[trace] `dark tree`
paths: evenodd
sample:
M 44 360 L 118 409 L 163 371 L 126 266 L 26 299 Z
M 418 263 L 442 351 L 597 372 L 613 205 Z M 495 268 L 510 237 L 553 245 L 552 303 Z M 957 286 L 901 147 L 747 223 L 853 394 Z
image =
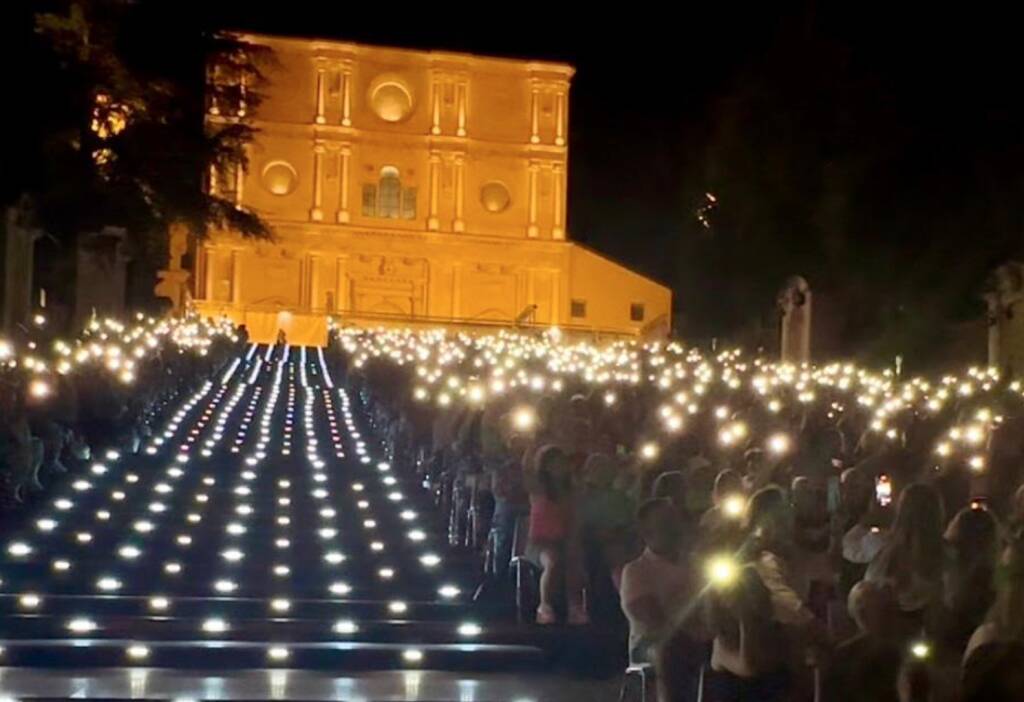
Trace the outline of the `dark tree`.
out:
M 71 243 L 77 235 L 107 226 L 124 227 L 136 252 L 159 251 L 169 226 L 180 223 L 200 237 L 212 228 L 229 227 L 250 236 L 269 236 L 269 229 L 257 214 L 238 207 L 206 188 L 212 165 L 224 172 L 246 164 L 244 148 L 254 132 L 248 120 L 259 105 L 262 70 L 272 58 L 266 51 L 206 25 L 183 3 L 164 8 L 120 0 L 85 0 L 73 2 L 37 3 L 15 18 L 12 35 L 28 70 L 14 72 L 15 90 L 31 110 L 3 174 L 0 196 L 4 205 L 20 202 L 29 206 L 35 224 L 61 242 Z M 213 129 L 204 121 L 208 100 L 245 108 L 243 116 L 234 113 Z

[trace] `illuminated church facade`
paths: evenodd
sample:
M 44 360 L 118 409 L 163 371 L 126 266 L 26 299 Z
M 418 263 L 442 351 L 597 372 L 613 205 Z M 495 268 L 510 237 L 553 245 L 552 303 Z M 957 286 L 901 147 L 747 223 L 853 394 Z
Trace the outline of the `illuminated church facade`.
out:
M 259 213 L 273 228 L 273 240 L 248 240 L 230 232 L 218 232 L 192 246 L 191 293 L 195 307 L 206 315 L 227 315 L 247 325 L 253 340 L 273 340 L 282 328 L 292 343 L 323 344 L 329 320 L 358 325 L 550 326 L 601 334 L 639 335 L 668 333 L 672 293 L 663 286 L 567 239 L 566 219 L 570 80 L 574 69 L 562 64 L 501 59 L 442 52 L 395 49 L 340 42 L 246 35 L 244 40 L 270 47 L 276 61 L 253 125 L 259 130 L 248 148 L 248 169 L 229 174 L 211 172 L 210 187 Z M 212 103 L 207 118 L 213 122 L 238 118 Z

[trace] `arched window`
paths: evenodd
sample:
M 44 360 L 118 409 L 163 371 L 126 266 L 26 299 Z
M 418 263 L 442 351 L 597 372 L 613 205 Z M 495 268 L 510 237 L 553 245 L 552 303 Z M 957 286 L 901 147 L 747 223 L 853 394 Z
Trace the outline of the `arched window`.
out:
M 379 179 L 377 183 L 364 184 L 362 194 L 362 211 L 364 216 L 398 219 L 414 219 L 416 215 L 416 187 L 403 187 L 398 169 L 392 166 L 386 166 L 381 169 Z
M 392 167 L 385 167 L 381 171 L 378 187 L 378 216 L 386 218 L 399 218 L 401 210 L 401 194 L 402 188 L 398 170 Z

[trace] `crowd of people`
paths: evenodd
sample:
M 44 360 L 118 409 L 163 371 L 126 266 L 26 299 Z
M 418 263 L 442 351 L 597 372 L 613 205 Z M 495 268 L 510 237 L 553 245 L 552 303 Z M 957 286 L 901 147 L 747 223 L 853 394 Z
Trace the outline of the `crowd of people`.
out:
M 129 326 L 115 320 L 93 320 L 73 343 L 54 337 L 43 315 L 38 314 L 33 324 L 0 341 L 0 502 L 7 510 L 33 500 L 63 475 L 107 450 L 135 454 L 160 413 L 173 399 L 192 391 L 215 374 L 245 345 L 245 334 L 228 323 L 202 322 L 193 318 L 161 320 L 138 318 Z
M 931 381 L 841 366 L 799 369 L 726 352 L 710 358 L 676 344 L 588 343 L 510 333 L 479 337 L 435 332 L 339 330 L 333 338 L 339 371 L 358 392 L 397 461 L 414 461 L 452 502 L 452 537 L 486 551 L 500 583 L 514 559 L 530 559 L 538 568 L 536 623 L 614 627 L 623 616 L 628 625 L 629 662 L 655 670 L 661 700 L 991 701 L 1024 699 L 1024 507 L 1021 385 L 987 368 Z

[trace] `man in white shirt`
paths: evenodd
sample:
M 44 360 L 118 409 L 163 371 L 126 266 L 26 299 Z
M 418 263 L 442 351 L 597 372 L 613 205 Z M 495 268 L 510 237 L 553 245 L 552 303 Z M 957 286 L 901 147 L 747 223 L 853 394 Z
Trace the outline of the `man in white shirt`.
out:
M 673 633 L 691 593 L 691 579 L 680 553 L 679 517 L 672 503 L 666 499 L 653 499 L 644 503 L 638 511 L 638 527 L 646 548 L 640 556 L 626 565 L 622 575 L 620 595 L 623 610 L 630 624 L 630 636 L 629 645 L 631 662 L 653 662 L 653 650 Z

